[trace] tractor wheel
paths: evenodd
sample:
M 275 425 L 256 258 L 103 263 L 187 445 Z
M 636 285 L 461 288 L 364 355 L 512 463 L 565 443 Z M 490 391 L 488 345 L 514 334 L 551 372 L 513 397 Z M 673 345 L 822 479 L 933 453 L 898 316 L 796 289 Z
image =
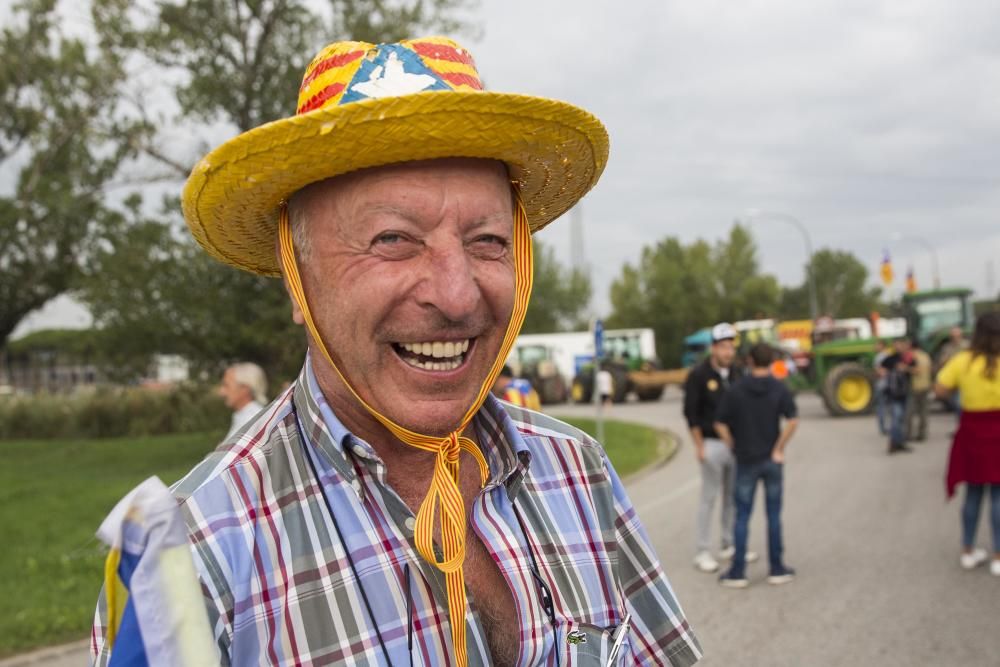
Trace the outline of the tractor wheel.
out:
M 613 385 L 612 402 L 617 404 L 625 402 L 630 384 L 627 371 L 623 368 L 615 367 L 610 369 L 613 380 Z
M 583 404 L 592 402 L 593 396 L 593 375 L 581 374 L 573 378 L 570 391 L 572 402 L 578 404 Z
M 642 389 L 636 389 L 636 393 L 639 401 L 644 402 L 654 402 L 660 400 L 666 387 L 664 386 L 649 386 Z
M 848 416 L 868 414 L 872 412 L 875 402 L 875 377 L 873 371 L 860 364 L 852 362 L 838 365 L 831 369 L 824 382 L 823 393 L 824 401 L 829 411 L 835 416 Z
M 561 376 L 557 375 L 545 378 L 539 381 L 540 389 L 539 393 L 542 404 L 560 404 L 565 402 L 567 397 L 567 392 L 565 382 Z

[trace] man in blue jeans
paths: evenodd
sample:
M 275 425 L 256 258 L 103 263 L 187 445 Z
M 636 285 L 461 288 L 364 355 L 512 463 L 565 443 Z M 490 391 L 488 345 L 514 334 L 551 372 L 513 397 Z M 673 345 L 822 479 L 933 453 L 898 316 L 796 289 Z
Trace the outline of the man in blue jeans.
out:
M 784 564 L 781 518 L 783 483 L 784 449 L 797 428 L 797 409 L 792 394 L 784 384 L 770 375 L 769 367 L 774 357 L 774 350 L 765 343 L 759 343 L 749 350 L 751 374 L 735 384 L 723 398 L 717 411 L 715 428 L 718 434 L 733 450 L 736 461 L 734 490 L 736 513 L 734 536 L 735 551 L 730 569 L 720 577 L 720 585 L 733 588 L 746 588 L 749 584 L 746 574 L 746 552 L 749 521 L 758 480 L 764 483 L 767 518 L 770 571 L 768 583 L 783 584 L 794 580 L 795 571 Z

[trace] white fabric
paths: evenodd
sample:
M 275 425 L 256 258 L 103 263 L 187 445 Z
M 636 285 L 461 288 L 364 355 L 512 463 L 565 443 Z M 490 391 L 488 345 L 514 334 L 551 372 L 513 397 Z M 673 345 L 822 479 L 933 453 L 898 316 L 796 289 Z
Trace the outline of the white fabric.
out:
M 234 435 L 248 422 L 260 412 L 265 407 L 256 401 L 252 401 L 242 408 L 234 412 L 232 417 L 231 426 L 225 438 L 227 441 Z
M 170 491 L 158 477 L 150 477 L 123 498 L 102 523 L 97 536 L 108 545 L 140 558 L 128 585 L 129 596 L 135 611 L 149 667 L 169 667 L 180 665 L 195 667 L 210 667 L 219 664 L 219 653 L 213 640 L 203 596 L 192 558 L 185 525 L 176 501 Z
M 603 395 L 609 395 L 613 394 L 613 375 L 606 369 L 598 372 L 596 380 L 598 394 Z

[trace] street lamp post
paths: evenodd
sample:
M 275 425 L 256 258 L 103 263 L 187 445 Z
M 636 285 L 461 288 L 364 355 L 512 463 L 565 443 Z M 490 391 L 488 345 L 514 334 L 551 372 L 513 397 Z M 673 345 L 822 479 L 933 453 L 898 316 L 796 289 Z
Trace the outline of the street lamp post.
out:
M 920 236 L 906 235 L 897 232 L 892 235 L 893 240 L 898 241 L 904 240 L 913 242 L 921 246 L 927 250 L 932 260 L 934 289 L 940 289 L 941 284 L 940 279 L 939 263 L 936 248 L 926 239 Z
M 785 222 L 795 227 L 802 235 L 807 255 L 807 280 L 809 296 L 810 315 L 813 322 L 819 318 L 817 293 L 813 263 L 814 254 L 812 240 L 807 228 L 796 218 L 787 214 L 763 211 L 755 209 L 746 210 L 745 216 L 751 221 L 759 219 L 768 219 Z

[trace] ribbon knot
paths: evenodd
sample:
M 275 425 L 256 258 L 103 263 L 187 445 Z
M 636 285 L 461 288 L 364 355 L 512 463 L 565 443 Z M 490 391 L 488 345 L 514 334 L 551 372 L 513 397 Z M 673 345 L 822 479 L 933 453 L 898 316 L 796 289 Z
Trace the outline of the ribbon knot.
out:
M 518 335 L 526 313 L 533 280 L 531 233 L 523 203 L 515 187 L 513 254 L 515 273 L 515 299 L 509 322 L 497 357 L 475 400 L 455 430 L 445 438 L 428 436 L 411 431 L 397 424 L 374 409 L 358 394 L 344 376 L 330 354 L 311 315 L 297 266 L 287 207 L 282 205 L 279 212 L 279 244 L 282 269 L 289 291 L 299 307 L 314 343 L 357 401 L 399 440 L 413 447 L 435 453 L 435 465 L 429 490 L 416 515 L 414 541 L 418 554 L 445 575 L 449 618 L 456 665 L 466 667 L 468 662 L 465 621 L 467 604 L 463 568 L 466 549 L 466 520 L 464 503 L 459 485 L 460 452 L 467 451 L 478 464 L 482 487 L 489 478 L 488 465 L 480 449 L 473 440 L 462 435 L 486 399 Z M 434 548 L 435 517 L 441 534 L 440 559 Z

